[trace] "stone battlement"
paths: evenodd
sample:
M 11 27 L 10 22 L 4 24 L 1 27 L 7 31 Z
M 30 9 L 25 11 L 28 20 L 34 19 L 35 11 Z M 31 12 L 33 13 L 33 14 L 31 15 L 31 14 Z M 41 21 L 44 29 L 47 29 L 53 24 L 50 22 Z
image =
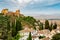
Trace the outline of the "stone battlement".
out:
M 20 10 L 16 10 L 15 12 L 11 12 L 7 10 L 9 9 L 4 9 L 0 12 L 4 15 L 10 15 L 19 16 L 20 14 Z

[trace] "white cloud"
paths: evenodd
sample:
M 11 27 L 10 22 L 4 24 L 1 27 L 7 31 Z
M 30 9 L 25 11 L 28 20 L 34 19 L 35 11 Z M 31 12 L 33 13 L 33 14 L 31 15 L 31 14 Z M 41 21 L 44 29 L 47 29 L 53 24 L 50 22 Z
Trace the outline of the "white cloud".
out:
M 41 3 L 39 4 L 46 5 L 52 5 L 60 2 L 60 0 L 11 0 L 11 1 L 16 3 L 22 7 L 27 5 L 28 4 Z
M 16 0 L 16 3 L 22 7 L 23 8 L 27 6 L 27 4 L 29 4 L 33 5 L 34 3 L 38 3 L 44 6 L 48 5 L 52 5 L 58 3 L 60 3 L 60 0 Z M 37 12 L 34 13 L 34 12 L 29 12 L 29 14 L 33 13 L 33 14 L 53 14 L 58 13 L 59 15 L 60 11 L 60 10 L 54 10 L 50 9 L 52 10 L 49 9 L 49 10 Z M 27 12 L 26 14 L 28 14 Z
M 26 7 L 28 3 L 29 3 L 33 0 L 16 0 L 16 3 L 20 5 L 20 7 L 24 8 L 25 7 Z
M 33 0 L 16 0 L 20 3 L 28 3 Z
M 44 6 L 48 5 L 46 6 L 51 5 L 58 3 L 60 3 L 60 0 L 6 0 L 8 3 L 15 7 L 22 9 L 29 5 L 37 4 L 36 3 L 41 5 Z M 36 5 L 34 5 L 34 6 L 35 6 Z

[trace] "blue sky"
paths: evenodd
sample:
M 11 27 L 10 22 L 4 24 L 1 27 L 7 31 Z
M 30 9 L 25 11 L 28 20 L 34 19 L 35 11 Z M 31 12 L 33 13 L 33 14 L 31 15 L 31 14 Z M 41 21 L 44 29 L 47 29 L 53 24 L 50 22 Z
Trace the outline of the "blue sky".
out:
M 60 13 L 60 0 L 0 0 L 0 10 L 2 10 L 4 8 L 8 8 L 10 12 L 11 11 L 15 11 L 16 9 L 20 9 L 22 14 L 27 15 L 50 15 L 54 14 L 59 15 Z

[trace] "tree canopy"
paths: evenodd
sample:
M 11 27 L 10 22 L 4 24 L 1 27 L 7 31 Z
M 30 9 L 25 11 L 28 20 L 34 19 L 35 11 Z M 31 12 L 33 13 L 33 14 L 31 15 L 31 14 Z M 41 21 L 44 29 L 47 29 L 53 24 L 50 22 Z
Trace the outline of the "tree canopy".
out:
M 60 33 L 58 33 L 54 35 L 53 36 L 51 40 L 60 40 Z

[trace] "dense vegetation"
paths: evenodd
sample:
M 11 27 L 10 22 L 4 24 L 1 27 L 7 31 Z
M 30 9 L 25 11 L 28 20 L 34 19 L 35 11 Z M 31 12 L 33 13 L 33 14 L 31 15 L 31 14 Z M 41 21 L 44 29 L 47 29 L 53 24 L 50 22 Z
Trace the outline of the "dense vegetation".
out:
M 60 40 L 60 33 L 58 33 L 54 35 L 53 36 L 51 40 Z
M 11 40 L 15 39 L 16 40 L 16 36 L 18 36 L 18 31 L 22 30 L 24 28 L 22 28 L 20 20 L 18 20 L 19 18 L 17 16 L 18 19 L 15 18 L 17 17 L 11 16 L 5 16 L 1 14 L 0 15 L 0 39 L 7 40 Z
M 52 21 L 50 25 L 48 20 L 46 20 L 45 23 L 45 29 L 49 29 L 51 32 L 52 30 L 57 28 L 57 26 L 56 21 L 53 25 Z
M 37 27 L 35 26 L 39 26 L 38 30 L 48 29 L 48 30 L 52 31 L 52 29 L 56 29 L 57 28 L 57 24 L 55 23 L 54 22 L 54 26 L 52 22 L 49 26 L 49 21 L 47 20 L 46 19 L 45 24 L 41 22 L 39 21 L 41 20 L 36 21 L 36 19 L 32 17 L 28 16 L 22 16 L 24 17 L 20 16 L 19 17 L 13 16 L 4 16 L 1 12 L 0 15 L 0 39 L 7 40 L 18 40 L 20 36 L 18 33 L 18 31 L 22 30 L 23 28 L 24 30 L 23 26 L 28 25 L 29 28 L 33 28 L 33 29 L 37 30 Z M 33 40 L 31 38 L 31 34 L 30 32 L 28 39 L 29 40 Z M 36 23 L 36 24 L 35 25 L 35 23 Z
M 48 29 L 49 27 L 49 21 L 47 19 L 45 22 L 45 29 Z

